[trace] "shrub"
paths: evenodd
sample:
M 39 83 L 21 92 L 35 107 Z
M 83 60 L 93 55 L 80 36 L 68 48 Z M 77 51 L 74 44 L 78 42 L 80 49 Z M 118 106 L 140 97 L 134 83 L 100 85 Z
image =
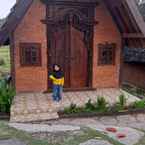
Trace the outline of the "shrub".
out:
M 15 96 L 15 92 L 14 88 L 10 85 L 7 85 L 6 81 L 5 80 L 1 80 L 0 83 L 0 112 L 4 112 L 9 113 L 10 112 L 10 108 L 12 103 L 13 97 Z
M 113 111 L 118 111 L 116 112 L 121 111 L 125 110 L 126 106 L 127 99 L 126 98 L 124 94 L 121 94 L 119 97 L 119 99 L 117 103 L 112 107 L 113 109 Z
M 127 100 L 124 94 L 122 94 L 119 96 L 119 101 L 118 103 L 123 109 L 124 107 L 125 109 Z
M 79 107 L 77 107 L 77 105 L 72 103 L 69 107 L 67 107 L 64 109 L 64 113 L 69 114 L 76 113 L 83 112 L 83 109 Z
M 106 112 L 108 109 L 108 104 L 105 99 L 104 97 L 99 97 L 97 98 L 96 107 L 96 111 L 101 112 Z
M 145 100 L 141 100 L 139 101 L 135 101 L 132 106 L 134 109 L 144 109 L 145 107 Z
M 85 111 L 90 112 L 95 111 L 95 106 L 91 101 L 91 100 L 90 98 L 86 104 L 85 105 L 85 109 L 84 107 Z
M 4 65 L 5 63 L 4 59 L 0 58 L 0 66 Z

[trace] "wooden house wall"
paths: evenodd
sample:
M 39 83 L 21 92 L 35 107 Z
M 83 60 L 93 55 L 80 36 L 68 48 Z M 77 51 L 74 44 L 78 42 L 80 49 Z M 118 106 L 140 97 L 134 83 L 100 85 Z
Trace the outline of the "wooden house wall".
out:
M 45 19 L 45 5 L 44 5 L 39 1 L 35 1 L 29 9 L 27 13 L 25 15 L 23 19 L 16 29 L 14 33 L 14 37 L 15 59 L 15 83 L 17 92 L 30 91 L 45 91 L 47 88 L 48 75 L 47 72 L 47 48 L 46 25 L 42 24 L 40 20 Z M 93 86 L 94 88 L 99 87 L 119 87 L 120 63 L 121 40 L 121 37 L 116 25 L 103 2 L 101 5 L 96 7 L 95 16 L 96 21 L 100 22 L 95 26 L 94 31 L 94 42 L 93 47 L 94 45 L 93 52 L 94 50 L 93 61 Z M 19 43 L 21 43 L 22 42 L 34 42 L 41 43 L 42 47 L 41 49 L 42 53 L 42 66 L 40 67 L 21 67 L 20 62 L 20 52 Z M 115 65 L 98 66 L 98 44 L 101 43 L 106 43 L 104 42 L 115 43 L 116 43 L 117 47 L 116 50 Z
M 102 4 L 96 7 L 96 11 L 95 18 L 99 23 L 95 26 L 94 31 L 94 52 L 93 71 L 93 86 L 98 88 L 105 87 L 118 87 L 119 85 L 120 67 L 120 55 L 122 46 L 121 45 L 121 35 L 114 21 L 105 4 L 103 2 Z M 114 43 L 117 45 L 116 50 L 115 65 L 105 65 L 99 66 L 98 63 L 98 51 L 99 53 L 98 44 L 101 43 L 106 43 L 104 42 Z
M 17 27 L 14 33 L 14 53 L 15 59 L 14 57 L 15 71 L 15 84 L 17 92 L 22 91 L 20 92 L 27 91 L 43 91 L 47 89 L 47 76 L 48 78 L 47 71 L 47 47 L 46 32 L 46 28 L 44 24 L 42 24 L 40 20 L 45 18 L 46 13 L 45 9 L 45 5 L 44 5 L 39 1 L 34 1 L 33 3 L 18 26 Z M 20 62 L 20 50 L 19 45 L 21 42 L 40 43 L 41 43 L 42 66 L 38 67 L 21 67 Z

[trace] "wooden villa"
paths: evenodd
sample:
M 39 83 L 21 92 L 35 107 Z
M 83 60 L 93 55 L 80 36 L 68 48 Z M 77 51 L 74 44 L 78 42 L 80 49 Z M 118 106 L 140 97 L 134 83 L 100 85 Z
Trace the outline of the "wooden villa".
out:
M 0 46 L 8 43 L 10 44 L 11 58 L 11 74 L 13 79 L 13 83 L 17 92 L 42 92 L 48 90 L 50 87 L 48 79 L 48 74 L 51 70 L 54 63 L 61 65 L 65 74 L 65 88 L 72 90 L 76 89 L 113 88 L 118 88 L 123 82 L 131 83 L 145 88 L 145 23 L 139 11 L 135 0 L 17 0 L 16 4 L 12 9 L 5 23 L 0 29 Z

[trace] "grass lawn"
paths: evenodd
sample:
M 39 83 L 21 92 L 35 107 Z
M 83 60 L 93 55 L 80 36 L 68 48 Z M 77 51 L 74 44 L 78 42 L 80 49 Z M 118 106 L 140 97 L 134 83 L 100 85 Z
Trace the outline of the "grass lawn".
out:
M 9 46 L 2 46 L 4 47 L 0 47 L 0 60 L 3 59 L 4 60 L 4 64 L 2 65 L 0 65 L 0 73 L 3 74 L 10 72 L 10 51 Z
M 88 129 L 82 129 L 82 133 L 68 136 L 67 137 L 63 136 L 63 138 L 60 142 L 60 140 L 56 140 L 58 139 L 57 137 L 52 140 L 49 138 L 40 139 L 36 137 L 32 137 L 32 135 L 28 133 L 21 131 L 19 131 L 15 129 L 8 127 L 7 122 L 4 122 L 0 121 L 0 140 L 11 139 L 16 138 L 14 139 L 19 139 L 19 140 L 24 142 L 28 145 L 78 145 L 83 142 L 84 142 L 90 139 L 100 139 L 106 140 L 108 141 L 114 145 L 123 145 L 119 143 L 108 137 L 107 136 L 100 133 L 96 131 Z M 60 134 L 61 136 L 61 133 Z

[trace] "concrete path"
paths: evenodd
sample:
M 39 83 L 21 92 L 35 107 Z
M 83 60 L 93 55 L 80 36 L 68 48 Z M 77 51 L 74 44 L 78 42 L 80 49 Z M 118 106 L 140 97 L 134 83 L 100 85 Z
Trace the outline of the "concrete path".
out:
M 51 132 L 49 133 L 58 132 L 62 132 L 79 130 L 81 128 L 85 128 L 87 127 L 97 131 L 119 142 L 124 145 L 134 145 L 139 142 L 139 140 L 143 138 L 145 134 L 144 135 L 143 129 L 145 132 L 145 114 L 138 114 L 134 115 L 126 115 L 122 116 L 106 117 L 83 118 L 71 119 L 62 119 L 54 121 L 50 121 L 42 122 L 39 124 L 26 124 L 10 123 L 9 125 L 18 129 L 30 132 Z M 92 140 L 80 145 L 90 145 L 90 143 Z M 97 145 L 98 140 L 94 141 L 94 140 L 92 141 L 97 143 L 91 144 L 92 145 Z M 104 145 L 103 143 L 101 144 L 101 140 L 99 145 Z
M 7 140 L 0 140 L 0 145 L 26 145 L 26 144 L 16 139 L 11 139 Z
M 65 125 L 60 125 L 62 124 L 57 125 L 53 125 L 37 124 L 24 124 L 14 123 L 10 123 L 9 126 L 15 128 L 19 130 L 25 131 L 31 133 L 46 132 L 52 133 L 55 132 L 62 132 L 73 131 L 80 130 L 80 127 L 79 126 Z
M 82 145 L 113 145 L 108 142 L 103 140 L 98 140 L 92 139 L 90 140 L 89 140 L 86 142 L 79 144 Z

